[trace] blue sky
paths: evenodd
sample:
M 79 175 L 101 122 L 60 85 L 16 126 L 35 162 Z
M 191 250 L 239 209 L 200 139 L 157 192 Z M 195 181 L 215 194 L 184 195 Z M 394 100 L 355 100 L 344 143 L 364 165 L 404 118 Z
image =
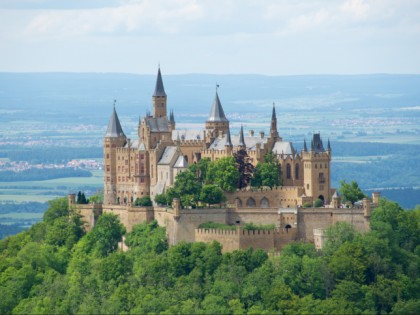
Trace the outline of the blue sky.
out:
M 17 72 L 41 72 L 60 71 L 83 72 L 121 72 L 145 74 L 155 74 L 159 61 L 164 74 L 202 73 L 231 74 L 251 73 L 273 75 L 318 74 L 411 73 L 420 73 L 420 0 L 221 0 L 0 0 L 0 71 Z

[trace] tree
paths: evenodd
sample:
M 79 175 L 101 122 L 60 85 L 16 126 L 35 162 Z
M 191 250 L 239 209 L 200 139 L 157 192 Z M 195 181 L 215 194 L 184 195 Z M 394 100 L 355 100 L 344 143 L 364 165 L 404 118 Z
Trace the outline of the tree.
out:
M 150 196 L 145 196 L 141 198 L 136 198 L 136 199 L 134 203 L 135 206 L 142 206 L 140 207 L 152 206 L 153 204 L 151 199 Z
M 314 203 L 314 207 L 318 208 L 323 206 L 323 201 L 320 199 L 316 199 Z
M 86 204 L 88 203 L 88 199 L 87 201 L 85 194 L 80 191 L 79 191 L 77 195 L 77 198 L 76 203 L 79 204 Z
M 350 184 L 343 180 L 341 182 L 340 180 L 341 187 L 340 185 L 339 191 L 342 195 L 343 202 L 345 202 L 349 201 L 353 204 L 357 201 L 367 197 L 358 186 L 357 182 L 353 181 L 352 180 Z
M 206 180 L 206 184 L 215 184 L 219 186 L 223 191 L 227 191 L 232 192 L 238 187 L 239 178 L 240 176 L 234 157 L 230 156 L 221 158 L 209 164 L 207 171 Z
M 250 161 L 250 157 L 248 155 L 246 150 L 245 149 L 241 149 L 234 153 L 234 158 L 240 175 L 239 177 L 238 184 L 238 188 L 243 188 L 249 185 L 253 176 L 254 172 L 254 167 Z
M 161 194 L 159 194 L 155 195 L 154 201 L 159 205 L 168 205 L 167 199 L 167 195 L 163 193 Z
M 279 186 L 281 183 L 281 168 L 280 164 L 278 160 L 272 152 L 270 152 L 265 155 L 263 163 L 258 163 L 255 169 L 254 176 L 252 180 L 251 185 L 257 187 L 266 186 L 270 187 Z
M 226 199 L 224 195 L 223 191 L 219 186 L 212 184 L 207 184 L 209 185 L 204 185 L 201 190 L 200 197 L 200 201 L 202 201 L 208 204 L 217 204 L 222 202 Z
M 118 248 L 118 242 L 122 241 L 122 237 L 126 230 L 124 226 L 120 222 L 118 216 L 110 213 L 103 213 L 99 218 L 91 233 L 87 235 L 91 244 L 92 244 L 94 249 L 98 254 L 100 256 L 106 256 Z
M 68 216 L 69 212 L 69 210 L 68 199 L 64 197 L 60 198 L 57 198 L 48 202 L 49 203 L 49 207 L 44 214 L 43 219 L 47 224 L 51 223 L 57 218 L 65 216 Z

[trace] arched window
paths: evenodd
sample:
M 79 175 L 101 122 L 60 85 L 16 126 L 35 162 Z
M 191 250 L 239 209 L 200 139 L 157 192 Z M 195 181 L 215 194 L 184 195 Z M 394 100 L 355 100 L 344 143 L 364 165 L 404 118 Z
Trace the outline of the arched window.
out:
M 269 201 L 265 196 L 262 200 L 261 198 L 260 205 L 260 207 L 264 208 L 268 208 L 270 205 L 269 206 Z
M 289 163 L 287 163 L 286 168 L 286 175 L 287 179 L 291 179 L 291 167 Z
M 238 206 L 238 207 L 242 207 L 242 202 L 240 198 L 236 198 L 235 201 L 235 205 L 237 202 Z
M 255 207 L 256 205 L 256 204 L 255 200 L 251 197 L 247 200 L 246 204 L 248 208 L 251 207 Z
M 297 163 L 295 166 L 295 179 L 298 180 L 299 178 L 299 166 Z

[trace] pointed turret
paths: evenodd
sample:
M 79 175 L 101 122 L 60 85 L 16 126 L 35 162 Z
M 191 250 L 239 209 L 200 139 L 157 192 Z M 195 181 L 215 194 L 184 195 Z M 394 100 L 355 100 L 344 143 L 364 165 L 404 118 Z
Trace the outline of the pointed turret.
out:
M 307 149 L 306 139 L 304 139 L 303 151 L 305 152 L 309 151 Z
M 154 118 L 167 117 L 167 96 L 164 89 L 162 77 L 161 72 L 159 66 L 157 77 L 154 94 L 153 95 L 153 114 Z
M 330 141 L 328 137 L 327 147 L 327 151 L 331 151 Z
M 226 117 L 225 116 L 224 111 L 221 104 L 217 91 L 216 92 L 215 98 L 210 112 L 210 113 L 209 117 L 207 121 L 210 122 L 226 122 L 228 121 Z
M 176 127 L 174 116 L 173 110 L 171 110 L 170 115 L 169 122 L 169 126 L 171 131 L 175 130 L 175 125 Z
M 107 129 L 105 135 L 105 137 L 114 138 L 121 137 L 125 137 L 125 135 L 123 131 L 117 114 L 115 108 L 115 100 L 114 103 L 113 112 L 109 121 Z
M 225 115 L 224 111 L 219 98 L 217 90 L 218 85 L 217 84 L 215 97 L 213 102 L 208 120 L 206 122 L 206 143 L 210 143 L 217 137 L 227 134 L 229 127 L 229 122 Z
M 157 96 L 161 97 L 165 97 L 167 96 L 165 92 L 162 77 L 161 72 L 159 66 L 158 71 L 157 78 L 156 82 L 155 89 L 153 96 L 155 97 Z
M 240 135 L 239 140 L 239 142 L 238 146 L 245 148 L 246 146 L 244 139 L 243 126 L 241 125 Z
M 228 129 L 226 141 L 225 146 L 232 147 L 233 145 L 231 139 L 230 129 Z

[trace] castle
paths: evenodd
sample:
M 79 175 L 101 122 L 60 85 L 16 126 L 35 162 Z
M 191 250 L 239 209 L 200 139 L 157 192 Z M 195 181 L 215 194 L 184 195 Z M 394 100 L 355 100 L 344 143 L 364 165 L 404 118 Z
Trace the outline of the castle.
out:
M 325 148 L 320 134 L 314 134 L 309 147 L 304 139 L 303 149 L 299 153 L 290 142 L 286 141 L 278 134 L 276 111 L 273 103 L 269 135 L 262 132 L 255 134 L 251 129 L 246 137 L 242 126 L 239 135 L 231 135 L 229 121 L 226 117 L 217 91 L 203 130 L 177 130 L 173 110 L 168 115 L 167 106 L 167 95 L 165 91 L 161 72 L 159 67 L 153 98 L 153 114 L 149 113 L 138 121 L 138 140 L 127 139 L 120 123 L 115 106 L 108 124 L 104 139 L 104 202 L 100 205 L 88 205 L 80 208 L 89 229 L 102 212 L 111 212 L 117 214 L 129 232 L 134 224 L 155 219 L 161 225 L 166 227 L 170 243 L 175 244 L 181 241 L 208 241 L 216 240 L 222 243 L 224 250 L 232 250 L 251 246 L 271 250 L 280 250 L 283 245 L 295 240 L 303 240 L 315 242 L 320 248 L 325 237 L 323 230 L 337 221 L 348 221 L 361 231 L 369 230 L 370 209 L 378 203 L 379 193 L 373 193 L 373 204 L 367 199 L 363 201 L 363 208 L 342 208 L 340 196 L 331 187 L 330 176 L 331 148 L 329 139 Z M 250 187 L 226 194 L 226 204 L 219 208 L 193 209 L 182 209 L 179 200 L 175 199 L 172 207 L 164 207 L 157 205 L 146 207 L 135 207 L 134 200 L 147 196 L 154 197 L 173 185 L 177 174 L 204 157 L 213 161 L 223 157 L 232 156 L 239 150 L 246 150 L 250 161 L 254 166 L 263 161 L 265 155 L 271 151 L 281 164 L 282 186 L 271 188 L 254 189 Z M 198 229 L 198 224 L 210 221 L 238 226 L 237 230 L 231 231 Z M 249 222 L 260 224 L 275 224 L 275 231 L 245 231 L 240 227 Z M 304 209 L 304 205 L 313 204 L 316 199 L 320 199 L 325 207 Z M 74 195 L 69 202 L 74 204 Z

